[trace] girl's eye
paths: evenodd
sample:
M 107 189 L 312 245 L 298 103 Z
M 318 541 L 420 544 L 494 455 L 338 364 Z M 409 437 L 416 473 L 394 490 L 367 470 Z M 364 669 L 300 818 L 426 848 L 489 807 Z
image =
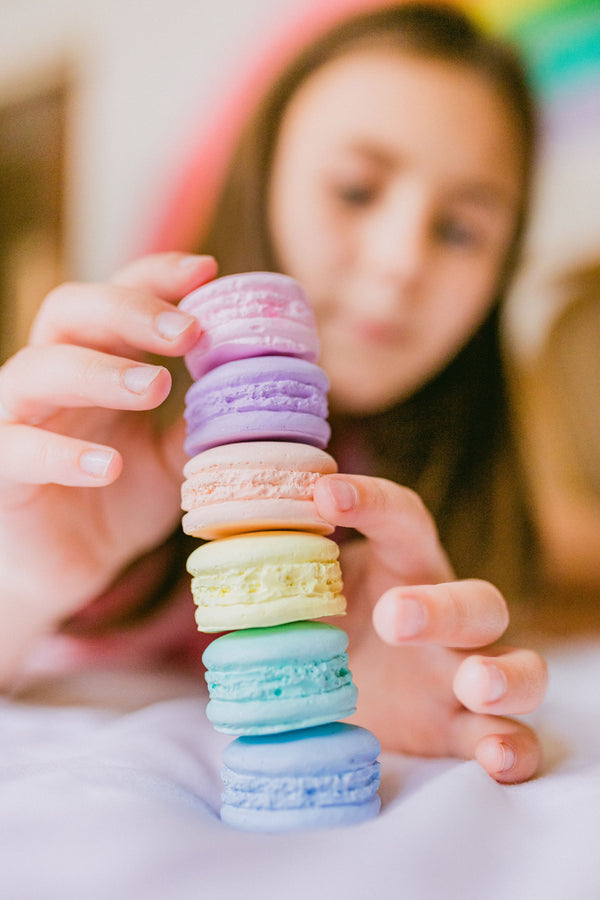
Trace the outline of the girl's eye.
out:
M 480 242 L 480 236 L 477 231 L 473 227 L 452 219 L 442 219 L 437 223 L 435 231 L 437 237 L 440 241 L 457 246 L 468 247 L 476 247 Z
M 342 205 L 350 207 L 362 207 L 367 206 L 376 199 L 376 189 L 371 186 L 356 184 L 349 184 L 335 187 L 335 194 L 336 198 Z

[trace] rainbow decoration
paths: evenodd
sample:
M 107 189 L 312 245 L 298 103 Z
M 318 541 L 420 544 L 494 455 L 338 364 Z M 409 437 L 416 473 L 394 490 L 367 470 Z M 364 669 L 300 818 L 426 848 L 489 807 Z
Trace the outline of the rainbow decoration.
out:
M 143 239 L 141 252 L 177 248 L 192 248 L 214 198 L 241 120 L 256 96 L 290 56 L 315 34 L 345 14 L 387 4 L 385 0 L 298 0 L 297 6 L 279 21 L 261 46 L 254 46 L 248 59 L 240 61 L 240 68 L 230 73 L 215 103 L 214 116 L 203 119 L 202 131 L 191 135 L 182 158 L 175 161 L 177 177 L 166 193 L 166 203 L 152 223 L 152 232 Z M 522 52 L 540 103 L 543 135 L 552 141 L 576 140 L 600 134 L 600 0 L 454 0 L 485 27 L 513 41 Z
M 519 47 L 528 66 L 532 83 L 540 101 L 544 130 L 553 139 L 568 138 L 600 130 L 600 3 L 596 0 L 464 0 L 463 6 L 485 26 L 510 39 Z

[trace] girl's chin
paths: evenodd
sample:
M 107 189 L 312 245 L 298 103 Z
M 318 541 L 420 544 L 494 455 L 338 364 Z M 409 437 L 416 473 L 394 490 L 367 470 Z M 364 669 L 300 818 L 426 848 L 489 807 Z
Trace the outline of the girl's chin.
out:
M 366 395 L 360 391 L 338 393 L 332 390 L 329 395 L 329 405 L 331 413 L 335 415 L 345 415 L 359 417 L 373 415 L 384 412 L 392 407 L 401 399 L 397 394 L 389 395 L 383 395 L 379 393 L 371 395 Z
M 381 361 L 381 353 L 378 360 L 371 358 L 367 362 L 355 353 L 341 355 L 322 352 L 320 363 L 330 379 L 329 404 L 331 411 L 340 414 L 360 416 L 370 415 L 382 412 L 390 408 L 407 396 L 413 386 L 405 383 L 408 378 L 404 372 L 394 372 L 392 368 L 397 359 Z

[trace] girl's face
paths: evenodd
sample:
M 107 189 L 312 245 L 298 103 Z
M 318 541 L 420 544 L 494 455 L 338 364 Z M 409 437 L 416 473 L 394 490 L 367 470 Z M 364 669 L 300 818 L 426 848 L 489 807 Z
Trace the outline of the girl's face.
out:
M 283 271 L 300 281 L 312 299 L 323 349 L 320 362 L 330 377 L 332 409 L 359 414 L 378 411 L 409 395 L 445 365 L 475 331 L 492 304 L 502 264 L 512 240 L 519 210 L 522 164 L 518 136 L 509 111 L 494 89 L 466 67 L 390 51 L 360 50 L 334 60 L 317 70 L 296 92 L 284 115 L 274 155 L 268 213 L 274 248 Z

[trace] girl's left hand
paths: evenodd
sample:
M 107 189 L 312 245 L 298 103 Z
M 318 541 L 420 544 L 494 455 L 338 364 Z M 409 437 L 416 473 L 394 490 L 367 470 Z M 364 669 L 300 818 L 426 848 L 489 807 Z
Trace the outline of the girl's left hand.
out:
M 315 490 L 315 502 L 322 516 L 334 524 L 354 528 L 366 536 L 342 547 L 341 562 L 349 613 L 341 626 L 349 635 L 350 664 L 359 693 L 358 710 L 352 721 L 367 727 L 378 736 L 384 749 L 424 756 L 453 756 L 476 760 L 497 782 L 520 783 L 535 774 L 541 763 L 541 746 L 535 733 L 523 723 L 507 717 L 534 711 L 543 700 L 548 682 L 545 661 L 534 651 L 496 645 L 510 622 L 504 598 L 492 584 L 479 580 L 456 580 L 439 540 L 434 522 L 415 493 L 392 482 L 364 476 L 334 475 L 321 477 Z

